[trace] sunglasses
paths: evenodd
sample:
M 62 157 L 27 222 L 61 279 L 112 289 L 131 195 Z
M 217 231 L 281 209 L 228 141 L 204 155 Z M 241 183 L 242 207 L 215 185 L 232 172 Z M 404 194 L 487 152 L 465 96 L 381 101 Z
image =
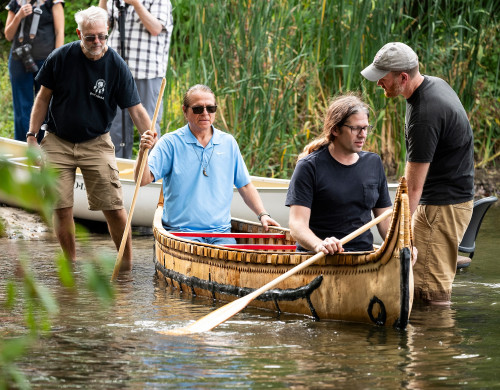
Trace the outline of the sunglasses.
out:
M 105 41 L 108 39 L 108 35 L 102 34 L 98 34 L 97 36 L 95 35 L 82 36 L 82 37 L 85 41 L 90 43 L 95 41 L 96 37 L 97 37 L 99 41 Z
M 207 113 L 209 113 L 211 114 L 216 112 L 217 110 L 217 105 L 211 105 L 209 106 L 191 106 L 191 108 L 194 114 L 202 114 L 206 108 Z

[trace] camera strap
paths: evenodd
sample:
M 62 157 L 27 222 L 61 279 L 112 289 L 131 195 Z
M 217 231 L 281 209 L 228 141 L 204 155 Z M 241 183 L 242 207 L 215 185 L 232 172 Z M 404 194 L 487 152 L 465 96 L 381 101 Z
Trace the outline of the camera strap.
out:
M 34 14 L 33 17 L 30 30 L 30 39 L 32 40 L 35 38 L 38 28 L 40 17 L 42 13 L 39 0 L 37 0 L 36 5 L 33 11 Z M 24 29 L 26 18 L 23 18 L 21 22 L 20 30 L 18 38 L 19 42 L 23 43 L 24 39 Z M 26 0 L 22 0 L 21 2 L 21 6 L 26 4 Z
M 33 10 L 34 14 L 30 30 L 30 39 L 34 39 L 36 35 L 39 23 L 40 17 L 42 13 L 39 0 L 37 0 L 35 9 Z

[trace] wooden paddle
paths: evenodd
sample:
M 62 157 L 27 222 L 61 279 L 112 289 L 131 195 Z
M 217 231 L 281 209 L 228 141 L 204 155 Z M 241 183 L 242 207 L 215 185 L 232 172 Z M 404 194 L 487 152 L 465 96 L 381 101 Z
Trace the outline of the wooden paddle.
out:
M 214 328 L 221 323 L 243 310 L 249 303 L 260 295 L 269 290 L 284 280 L 316 262 L 325 256 L 324 252 L 320 252 L 315 255 L 255 291 L 224 306 L 214 311 L 195 322 L 185 327 L 161 333 L 169 335 L 183 335 L 208 331 Z M 340 240 L 343 245 L 361 234 L 380 222 L 389 217 L 392 213 L 392 208 Z
M 134 193 L 128 216 L 120 247 L 119 249 L 112 276 L 110 277 L 113 282 L 119 273 L 121 266 L 123 255 L 129 232 L 131 224 L 133 214 L 137 197 L 145 167 L 146 161 L 147 161 L 146 156 L 149 149 L 145 149 L 140 152 L 139 159 L 142 158 L 140 168 L 137 179 Z M 156 123 L 159 110 L 166 82 L 166 78 L 163 78 L 158 97 L 151 125 L 154 130 L 156 127 Z

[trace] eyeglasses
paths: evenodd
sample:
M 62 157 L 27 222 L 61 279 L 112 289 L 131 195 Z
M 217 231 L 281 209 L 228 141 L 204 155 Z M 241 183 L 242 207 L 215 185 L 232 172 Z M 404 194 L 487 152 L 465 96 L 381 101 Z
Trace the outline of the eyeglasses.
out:
M 217 108 L 217 105 L 212 105 L 208 106 L 191 106 L 191 108 L 194 114 L 202 114 L 206 108 L 207 113 L 211 114 L 216 112 Z
M 82 37 L 85 41 L 90 43 L 95 41 L 96 37 L 97 37 L 99 41 L 105 41 L 108 39 L 108 35 L 102 34 L 97 34 L 99 35 L 94 35 L 82 36 Z
M 364 127 L 356 126 L 352 126 L 345 124 L 341 125 L 350 128 L 352 134 L 360 135 L 362 131 L 366 131 L 367 135 L 370 134 L 373 129 L 373 127 L 374 126 L 370 125 Z

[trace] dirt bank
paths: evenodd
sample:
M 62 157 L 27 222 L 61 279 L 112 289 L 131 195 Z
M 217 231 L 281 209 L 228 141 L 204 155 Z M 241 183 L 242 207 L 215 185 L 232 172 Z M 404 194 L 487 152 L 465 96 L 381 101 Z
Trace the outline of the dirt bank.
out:
M 52 233 L 48 226 L 44 223 L 38 214 L 28 212 L 21 209 L 9 207 L 0 204 L 0 219 L 4 229 L 0 236 L 12 239 L 37 240 L 42 240 L 52 235 Z
M 499 197 L 500 195 L 500 170 L 490 169 L 477 169 L 475 172 L 475 198 L 478 199 L 484 197 L 493 195 Z

